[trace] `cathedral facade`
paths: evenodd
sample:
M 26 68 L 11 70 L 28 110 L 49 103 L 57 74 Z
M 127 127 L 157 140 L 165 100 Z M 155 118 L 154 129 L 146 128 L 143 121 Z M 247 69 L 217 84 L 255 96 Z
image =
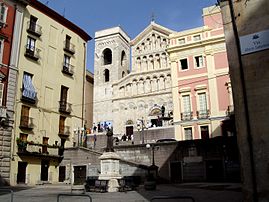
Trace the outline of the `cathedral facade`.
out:
M 94 84 L 94 109 L 93 118 L 97 133 L 103 133 L 107 127 L 113 127 L 113 131 L 115 135 L 119 135 L 126 134 L 127 136 L 133 134 L 137 129 L 145 128 L 152 131 L 160 129 L 173 128 L 172 115 L 173 117 L 173 106 L 171 82 L 171 71 L 169 58 L 166 49 L 169 43 L 169 35 L 175 32 L 152 22 L 141 33 L 132 40 L 129 37 L 120 27 L 116 27 L 99 31 L 95 33 Z

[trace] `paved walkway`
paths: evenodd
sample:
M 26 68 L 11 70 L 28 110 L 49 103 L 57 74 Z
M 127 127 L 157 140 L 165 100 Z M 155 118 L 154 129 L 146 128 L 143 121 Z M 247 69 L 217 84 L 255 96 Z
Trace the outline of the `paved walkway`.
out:
M 184 184 L 174 184 L 158 185 L 156 190 L 152 191 L 148 191 L 144 190 L 143 186 L 139 187 L 136 191 L 121 192 L 113 193 L 99 193 L 87 192 L 92 198 L 94 202 L 148 202 L 153 196 L 164 195 L 177 195 L 192 196 L 195 200 L 195 202 L 242 202 L 242 195 L 239 184 L 229 184 L 221 183 L 223 184 L 203 183 L 186 183 Z M 61 193 L 70 193 L 70 186 L 64 185 L 44 185 L 42 186 L 37 186 L 32 188 L 24 187 L 13 187 L 14 193 L 14 202 L 57 202 L 57 195 Z M 83 202 L 89 201 L 89 199 L 85 197 L 61 197 L 59 202 L 77 202 L 75 201 Z M 0 195 L 0 202 L 8 202 L 11 195 L 5 194 L 7 195 Z M 172 200 L 161 200 L 167 202 L 175 202 Z M 153 202 L 161 202 L 160 200 L 156 200 Z M 81 193 L 81 191 L 77 191 L 74 193 Z M 185 202 L 188 200 L 182 200 Z

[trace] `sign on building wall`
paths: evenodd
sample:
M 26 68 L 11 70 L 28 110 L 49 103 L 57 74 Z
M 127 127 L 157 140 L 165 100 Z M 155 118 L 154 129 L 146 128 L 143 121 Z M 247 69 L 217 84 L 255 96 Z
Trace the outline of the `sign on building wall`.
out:
M 240 41 L 241 55 L 243 55 L 267 49 L 269 49 L 269 30 L 265 30 L 263 31 L 262 31 L 240 37 Z

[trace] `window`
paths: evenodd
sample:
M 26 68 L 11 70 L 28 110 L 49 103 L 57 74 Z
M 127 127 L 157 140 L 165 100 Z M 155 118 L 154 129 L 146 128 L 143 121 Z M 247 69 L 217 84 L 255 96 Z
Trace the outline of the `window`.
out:
M 29 36 L 27 38 L 27 42 L 26 51 L 31 54 L 34 54 L 35 48 L 35 44 L 36 40 L 33 38 Z
M 107 48 L 107 50 L 106 48 L 103 52 L 103 64 L 106 65 L 112 64 L 112 51 L 111 50 Z
M 0 63 L 2 63 L 3 54 L 4 46 L 4 40 L 2 39 L 0 39 Z
M 183 70 L 187 70 L 188 68 L 188 63 L 187 59 L 181 59 L 180 62 L 182 71 Z
M 64 55 L 64 67 L 67 67 L 68 68 L 70 64 L 70 61 L 71 57 L 67 55 Z
M 65 131 L 65 121 L 66 117 L 62 116 L 60 116 L 59 123 L 59 134 L 62 134 L 63 135 Z
M 179 45 L 184 44 L 185 44 L 185 38 L 181 38 L 183 39 L 178 39 L 178 44 L 181 44 Z
M 30 18 L 30 20 L 29 29 L 35 32 L 36 31 L 37 19 L 37 18 L 31 15 Z
M 109 71 L 110 70 L 106 69 L 105 68 L 104 73 L 105 82 L 109 82 Z
M 183 97 L 182 95 L 183 106 L 184 112 L 191 112 L 190 96 L 191 95 L 184 95 Z
M 23 79 L 23 87 L 22 96 L 25 98 L 35 101 L 36 99 L 36 95 L 37 95 L 36 91 L 32 82 L 32 77 L 34 76 L 28 73 L 24 72 Z
M 2 26 L 6 23 L 7 14 L 7 10 L 8 8 L 3 4 L 5 3 L 1 3 L 0 6 L 0 22 Z
M 4 88 L 4 84 L 2 83 L 0 83 L 0 106 L 2 106 L 3 94 Z
M 68 88 L 64 86 L 61 86 L 61 90 L 60 101 L 66 103 L 67 101 Z
M 186 140 L 192 140 L 193 139 L 192 134 L 192 128 L 190 127 L 186 128 L 184 128 L 185 141 Z
M 195 59 L 195 66 L 198 68 L 200 68 L 204 66 L 203 56 L 196 56 Z
M 66 49 L 70 49 L 70 47 L 71 37 L 68 35 L 66 35 L 65 47 Z
M 199 109 L 201 113 L 206 113 L 207 111 L 207 104 L 206 93 L 198 93 L 199 105 Z
M 201 136 L 202 139 L 209 139 L 209 127 L 207 126 L 200 126 Z
M 122 71 L 122 78 L 125 77 L 125 73 L 126 72 Z
M 27 141 L 28 134 L 20 133 L 20 139 L 23 141 Z
M 197 41 L 201 40 L 201 36 L 199 35 L 195 35 L 194 37 L 193 35 L 193 40 L 196 41 Z
M 121 66 L 126 66 L 126 55 L 124 51 L 122 51 L 121 56 Z
M 29 115 L 30 107 L 23 105 L 22 104 L 21 115 L 20 126 L 24 127 L 28 127 L 29 123 Z

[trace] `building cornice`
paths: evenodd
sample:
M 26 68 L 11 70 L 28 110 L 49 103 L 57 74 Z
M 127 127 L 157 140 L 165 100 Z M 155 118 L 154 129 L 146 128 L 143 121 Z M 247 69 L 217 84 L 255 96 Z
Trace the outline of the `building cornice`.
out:
M 67 28 L 71 30 L 75 33 L 79 35 L 82 39 L 86 41 L 86 42 L 92 39 L 86 32 L 76 25 L 59 14 L 55 11 L 38 1 L 36 0 L 30 0 L 30 6 L 38 10 L 42 13 L 53 19 Z

